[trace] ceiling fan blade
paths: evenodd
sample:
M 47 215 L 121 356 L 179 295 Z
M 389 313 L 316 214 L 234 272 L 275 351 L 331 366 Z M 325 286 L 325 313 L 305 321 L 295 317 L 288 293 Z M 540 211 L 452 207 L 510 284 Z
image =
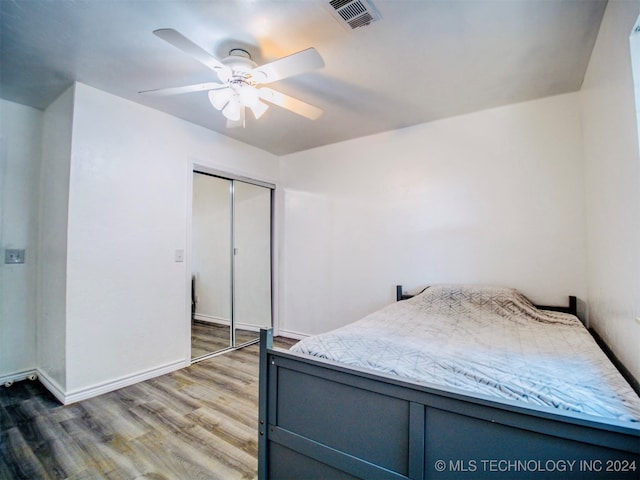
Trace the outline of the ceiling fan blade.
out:
M 222 88 L 227 88 L 227 85 L 214 82 L 206 82 L 208 83 L 203 83 L 178 87 L 174 87 L 157 89 L 142 91 L 138 92 L 141 94 L 151 96 L 164 96 L 203 91 L 214 90 Z
M 322 114 L 323 110 L 319 108 L 287 95 L 267 87 L 264 87 L 259 89 L 260 98 L 281 107 L 312 120 L 319 118 Z
M 255 81 L 260 84 L 264 84 L 269 83 L 312 70 L 323 67 L 325 62 L 315 48 L 308 48 L 308 49 L 298 52 L 258 67 L 251 71 Z
M 174 29 L 166 28 L 153 31 L 155 35 L 182 51 L 214 71 L 218 74 L 219 78 L 224 82 L 229 78 L 232 73 L 229 68 L 198 45 L 193 42 Z

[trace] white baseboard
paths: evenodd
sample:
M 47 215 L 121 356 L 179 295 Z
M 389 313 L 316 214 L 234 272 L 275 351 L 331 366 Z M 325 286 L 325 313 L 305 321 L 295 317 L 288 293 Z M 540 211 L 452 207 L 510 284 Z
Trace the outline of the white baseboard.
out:
M 45 372 L 38 370 L 38 377 L 40 381 L 54 397 L 63 404 L 65 404 L 65 398 L 64 389 L 56 382 L 49 377 Z
M 35 369 L 30 369 L 0 376 L 0 385 L 11 386 L 14 382 L 26 380 L 26 379 L 35 380 L 38 375 L 38 371 Z
M 309 336 L 310 335 L 306 334 L 289 330 L 283 329 L 279 329 L 277 333 L 278 336 L 282 336 L 288 338 L 296 339 L 297 340 L 301 340 Z
M 193 317 L 195 320 L 216 325 L 229 326 L 231 322 L 227 319 L 200 314 L 195 313 Z M 244 330 L 251 331 L 259 332 L 262 327 L 255 325 L 243 323 L 237 323 L 235 328 Z
M 203 322 L 229 326 L 230 324 L 230 320 L 225 318 L 212 316 L 198 313 L 193 314 L 193 319 Z
M 47 375 L 40 372 L 39 376 L 42 383 L 60 402 L 66 405 L 107 393 L 146 380 L 169 373 L 182 368 L 189 364 L 183 360 L 179 361 L 173 362 L 145 371 L 130 375 L 125 376 L 106 382 L 68 392 L 65 392 L 58 384 L 47 377 Z

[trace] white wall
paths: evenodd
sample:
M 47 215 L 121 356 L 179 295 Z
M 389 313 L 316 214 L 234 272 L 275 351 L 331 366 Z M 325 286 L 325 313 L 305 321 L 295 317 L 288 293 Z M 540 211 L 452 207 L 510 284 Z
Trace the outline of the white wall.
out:
M 8 193 L 11 202 L 25 197 L 25 212 L 35 205 L 40 182 L 39 254 L 29 255 L 33 239 L 26 239 L 27 259 L 38 259 L 38 282 L 33 289 L 22 288 L 22 295 L 38 292 L 37 308 L 28 303 L 25 308 L 38 311 L 37 332 L 33 322 L 23 331 L 9 330 L 11 336 L 28 336 L 20 351 L 3 347 L 3 368 L 29 368 L 37 366 L 46 385 L 63 401 L 75 401 L 180 367 L 189 361 L 188 341 L 189 323 L 188 291 L 190 286 L 188 238 L 190 234 L 191 172 L 195 164 L 271 182 L 277 177 L 277 157 L 194 125 L 78 83 L 62 95 L 45 111 L 42 132 L 43 159 L 41 177 L 31 178 L 40 150 L 38 115 L 28 109 L 2 102 L 3 115 L 10 113 L 11 128 L 2 128 L 2 145 L 21 142 L 19 151 L 3 157 L 11 159 L 11 169 L 19 158 L 25 162 L 13 178 L 25 184 Z M 186 249 L 186 263 L 174 262 L 175 249 Z M 11 298 L 10 312 L 20 314 L 21 298 Z M 31 216 L 20 229 L 32 231 L 38 223 Z M 28 183 L 33 189 L 30 196 L 24 191 Z M 36 335 L 38 339 L 36 362 L 34 351 Z M 21 233 L 11 242 L 22 242 Z M 31 145 L 23 141 L 32 134 Z
M 640 120 L 640 17 L 638 17 L 634 26 L 633 32 L 630 38 L 630 49 L 635 97 L 635 102 L 636 118 Z M 637 121 L 637 127 L 640 136 L 640 121 Z
M 289 333 L 313 334 L 344 325 L 394 300 L 394 284 L 400 283 L 413 290 L 431 283 L 487 283 L 518 287 L 534 301 L 565 304 L 570 293 L 585 299 L 586 250 L 581 128 L 578 94 L 570 94 L 476 113 L 306 151 L 281 158 L 281 178 L 284 194 L 284 245 L 281 329 Z
M 638 135 L 629 44 L 629 37 L 640 12 L 640 1 L 609 1 L 581 91 L 585 150 L 588 239 L 588 300 L 591 323 L 635 377 L 640 380 L 640 324 L 633 319 L 640 317 L 640 160 L 638 152 Z
M 38 349 L 38 368 L 44 383 L 58 395 L 66 389 L 66 370 L 67 242 L 69 183 L 73 118 L 74 88 L 71 87 L 66 91 L 45 110 L 42 144 L 43 149 L 40 186 L 39 245 L 38 270 L 38 323 L 37 327 Z
M 38 201 L 43 113 L 35 109 L 0 99 L 0 296 L 0 377 L 15 378 L 20 373 L 34 370 L 37 364 L 36 345 L 36 325 L 37 311 L 36 307 L 38 222 Z M 4 248 L 26 249 L 25 263 L 17 265 L 4 265 Z
M 78 83 L 75 92 L 74 124 L 69 203 L 67 311 L 67 394 L 82 397 L 84 391 L 140 374 L 176 366 L 190 359 L 187 337 L 188 332 L 190 271 L 188 263 L 175 263 L 175 249 L 188 249 L 188 232 L 193 162 L 257 176 L 276 176 L 277 162 L 273 156 L 205 129 Z

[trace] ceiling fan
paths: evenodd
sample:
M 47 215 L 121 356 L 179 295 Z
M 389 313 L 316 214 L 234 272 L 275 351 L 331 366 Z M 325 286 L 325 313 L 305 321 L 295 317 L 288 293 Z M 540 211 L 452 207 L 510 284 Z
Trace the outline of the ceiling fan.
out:
M 226 58 L 219 60 L 174 29 L 158 29 L 152 33 L 195 59 L 216 73 L 219 81 L 184 86 L 142 91 L 139 94 L 161 96 L 203 91 L 207 91 L 210 103 L 227 118 L 227 127 L 237 127 L 245 125 L 245 109 L 249 107 L 256 119 L 261 117 L 269 107 L 268 102 L 310 119 L 315 120 L 323 113 L 322 109 L 267 87 L 260 86 L 325 66 L 322 58 L 315 48 L 309 48 L 260 66 L 253 62 L 250 55 L 246 50 L 238 48 L 231 50 Z

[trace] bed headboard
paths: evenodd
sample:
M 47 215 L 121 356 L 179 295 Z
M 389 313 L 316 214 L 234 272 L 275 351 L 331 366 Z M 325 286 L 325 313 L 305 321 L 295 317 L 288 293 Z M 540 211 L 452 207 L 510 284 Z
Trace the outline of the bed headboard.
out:
M 567 313 L 577 316 L 577 296 L 569 296 L 569 306 L 560 306 L 538 305 L 534 305 L 539 309 L 555 311 Z M 413 297 L 414 295 L 404 293 L 402 285 L 396 285 L 396 300 L 399 301 L 408 299 Z

